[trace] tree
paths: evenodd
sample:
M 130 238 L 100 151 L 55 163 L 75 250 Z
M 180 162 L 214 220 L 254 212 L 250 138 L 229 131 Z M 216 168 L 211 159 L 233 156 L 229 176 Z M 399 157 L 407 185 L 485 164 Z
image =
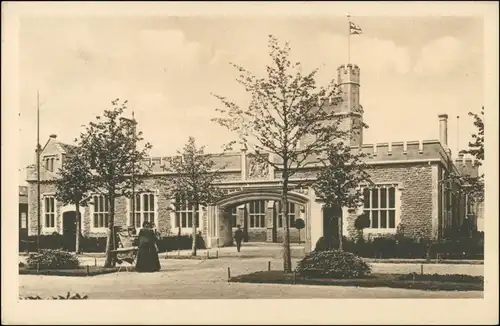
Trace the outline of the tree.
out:
M 469 112 L 469 116 L 472 116 L 474 120 L 473 124 L 477 128 L 477 132 L 471 135 L 473 140 L 468 143 L 469 149 L 461 151 L 462 154 L 471 154 L 475 159 L 476 166 L 479 168 L 484 160 L 484 123 L 483 119 L 484 113 L 484 105 L 479 114 Z M 461 182 L 465 192 L 473 202 L 480 202 L 484 200 L 484 174 L 479 174 L 476 176 L 466 175 L 462 176 Z
M 371 183 L 369 174 L 366 171 L 368 167 L 363 159 L 367 156 L 359 149 L 355 149 L 343 142 L 336 142 L 328 151 L 327 158 L 322 160 L 324 166 L 318 174 L 317 179 L 313 187 L 318 197 L 325 201 L 325 206 L 329 208 L 340 207 L 346 207 L 353 209 L 359 206 L 363 201 L 363 195 L 361 187 L 362 183 Z M 339 250 L 342 250 L 343 229 L 342 222 L 342 217 L 339 217 L 338 224 Z
M 305 228 L 305 223 L 303 219 L 301 218 L 297 218 L 295 221 L 294 225 L 295 227 L 298 231 L 298 239 L 299 245 L 301 242 L 301 238 L 300 234 L 301 230 Z
M 56 192 L 56 198 L 65 205 L 75 205 L 76 211 L 76 235 L 75 252 L 80 254 L 81 223 L 80 206 L 87 206 L 89 197 L 88 194 L 93 186 L 93 179 L 88 158 L 85 156 L 85 152 L 74 147 L 66 156 L 61 169 L 59 169 L 59 175 L 55 182 L 57 191 Z
M 111 102 L 112 109 L 104 111 L 103 117 L 97 116 L 96 121 L 89 124 L 81 135 L 81 141 L 80 148 L 86 152 L 85 156 L 89 158 L 91 166 L 94 171 L 94 185 L 93 190 L 105 196 L 109 209 L 108 232 L 106 247 L 106 256 L 105 267 L 110 267 L 115 264 L 112 248 L 115 244 L 115 230 L 114 226 L 115 208 L 115 199 L 123 196 L 130 197 L 132 181 L 138 186 L 142 182 L 141 178 L 132 179 L 132 175 L 141 176 L 146 176 L 150 169 L 141 162 L 147 157 L 146 153 L 151 147 L 150 143 L 145 144 L 141 150 L 137 150 L 137 144 L 143 140 L 142 132 L 136 132 L 136 120 L 125 122 L 121 118 L 126 108 L 127 101 L 121 102 L 117 99 Z
M 283 211 L 283 224 L 285 228 L 283 246 L 284 272 L 291 272 L 290 241 L 290 228 L 288 216 L 288 192 L 296 185 L 290 182 L 292 176 L 300 169 L 317 163 L 316 157 L 324 154 L 333 141 L 349 137 L 349 133 L 340 128 L 340 119 L 335 118 L 332 108 L 340 99 L 337 85 L 332 81 L 325 87 L 317 87 L 315 78 L 318 68 L 304 75 L 299 62 L 292 64 L 289 58 L 290 50 L 289 42 L 281 48 L 276 38 L 270 35 L 269 42 L 271 65 L 267 65 L 267 75 L 261 79 L 243 67 L 232 64 L 241 74 L 237 80 L 252 97 L 247 106 L 242 107 L 223 96 L 214 94 L 221 102 L 224 107 L 218 110 L 222 115 L 212 120 L 231 131 L 236 132 L 241 141 L 256 153 L 255 158 L 259 164 L 269 164 L 281 173 L 281 196 Z
M 215 170 L 215 163 L 210 156 L 204 153 L 204 146 L 196 147 L 195 138 L 189 137 L 188 141 L 181 152 L 179 150 L 177 156 L 166 158 L 166 164 L 162 167 L 164 171 L 174 173 L 172 177 L 161 178 L 157 181 L 162 185 L 168 199 L 176 198 L 176 203 L 177 207 L 185 205 L 193 208 L 193 214 L 191 219 L 192 231 L 192 256 L 196 256 L 197 252 L 196 240 L 197 238 L 197 229 L 199 222 L 199 207 L 213 204 L 223 196 L 223 192 L 215 185 L 220 179 L 220 174 L 218 170 Z M 179 220 L 179 233 L 181 220 Z
M 473 174 L 466 173 L 451 174 L 442 181 L 449 186 L 454 184 L 457 185 L 458 193 L 467 196 L 469 203 L 483 202 L 484 198 L 484 174 L 479 173 L 479 169 L 477 174 Z M 484 113 L 484 108 L 483 106 L 479 114 L 469 112 L 469 116 L 472 116 L 474 120 L 473 124 L 477 129 L 476 133 L 472 133 L 472 141 L 469 141 L 468 148 L 459 152 L 462 154 L 469 154 L 475 158 L 475 167 L 477 168 L 481 167 L 484 160 L 484 123 L 483 119 Z

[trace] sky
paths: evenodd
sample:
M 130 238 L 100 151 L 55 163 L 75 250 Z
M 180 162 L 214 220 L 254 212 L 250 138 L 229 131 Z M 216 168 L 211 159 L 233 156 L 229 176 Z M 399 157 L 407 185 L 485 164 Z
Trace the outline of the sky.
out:
M 263 74 L 269 61 L 267 43 L 269 34 L 275 35 L 281 42 L 290 41 L 292 61 L 301 61 L 304 72 L 319 67 L 317 82 L 322 86 L 336 76 L 336 67 L 347 62 L 347 19 L 339 16 L 272 17 L 268 16 L 181 16 L 75 17 L 62 16 L 22 17 L 19 22 L 19 133 L 20 158 L 19 183 L 24 184 L 26 173 L 24 167 L 35 162 L 37 89 L 40 95 L 40 136 L 42 147 L 51 134 L 56 134 L 59 141 L 71 144 L 86 124 L 111 106 L 110 102 L 117 98 L 129 101 L 129 117 L 132 109 L 146 140 L 153 145 L 151 155 L 170 155 L 181 149 L 191 135 L 209 151 L 219 151 L 223 144 L 233 139 L 233 135 L 211 121 L 221 103 L 210 93 L 227 96 L 243 106 L 246 102 L 245 92 L 236 81 L 237 72 L 229 62 L 241 65 L 257 74 Z M 364 120 L 370 127 L 364 131 L 364 143 L 439 139 L 438 113 L 449 114 L 448 142 L 451 149 L 465 148 L 474 129 L 469 111 L 478 112 L 483 104 L 483 22 L 480 16 L 372 17 L 350 15 L 353 22 L 362 28 L 364 34 L 351 36 L 351 62 L 358 65 L 361 71 L 360 101 L 364 109 Z

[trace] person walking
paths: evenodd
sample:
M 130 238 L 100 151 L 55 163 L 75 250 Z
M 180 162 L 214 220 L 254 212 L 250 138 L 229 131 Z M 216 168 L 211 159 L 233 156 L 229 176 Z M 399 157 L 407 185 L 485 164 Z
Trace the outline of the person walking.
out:
M 243 232 L 240 225 L 237 225 L 237 231 L 236 229 L 234 237 L 235 239 L 238 253 L 239 252 L 240 252 L 241 245 L 243 238 L 244 237 Z
M 160 263 L 156 244 L 157 240 L 155 233 L 151 227 L 150 223 L 145 221 L 142 228 L 139 232 L 138 236 L 139 244 L 139 249 L 137 258 L 136 269 L 139 272 L 155 272 L 160 270 Z

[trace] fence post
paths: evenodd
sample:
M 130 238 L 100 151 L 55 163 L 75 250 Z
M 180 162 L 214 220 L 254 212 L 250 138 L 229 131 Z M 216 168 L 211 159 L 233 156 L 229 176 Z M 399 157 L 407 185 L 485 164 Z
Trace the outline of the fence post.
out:
M 268 261 L 268 271 L 271 271 L 271 261 Z
M 95 262 L 95 266 L 97 266 L 97 260 L 95 256 L 94 258 Z
M 218 249 L 216 252 L 216 258 L 218 258 Z
M 208 249 L 206 253 L 207 259 L 211 258 L 210 257 Z
M 423 264 L 421 264 L 421 275 L 425 274 L 423 272 Z
M 86 265 L 86 268 L 87 276 L 89 276 L 89 265 Z
M 228 276 L 228 282 L 230 282 L 231 275 L 230 271 L 230 267 L 229 266 L 227 270 Z

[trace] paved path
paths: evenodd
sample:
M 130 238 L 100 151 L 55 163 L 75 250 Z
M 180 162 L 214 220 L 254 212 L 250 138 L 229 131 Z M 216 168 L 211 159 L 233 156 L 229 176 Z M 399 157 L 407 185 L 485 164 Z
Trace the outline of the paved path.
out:
M 162 269 L 159 273 L 143 274 L 132 272 L 128 273 L 124 272 L 90 277 L 73 277 L 20 275 L 20 296 L 35 295 L 46 297 L 65 293 L 69 291 L 89 295 L 91 299 L 162 299 L 177 298 L 182 299 L 193 298 L 197 299 L 292 298 L 478 298 L 482 297 L 482 292 L 442 292 L 384 288 L 364 288 L 333 286 L 254 284 L 227 283 L 227 267 L 230 267 L 232 276 L 263 270 L 267 269 L 268 258 L 247 259 L 221 258 L 210 260 L 184 260 L 162 259 Z M 470 265 L 454 266 L 446 265 L 433 265 L 434 271 L 428 265 L 423 268 L 429 268 L 429 273 L 440 272 L 445 268 L 448 273 L 465 273 L 473 275 L 483 275 L 482 265 Z M 395 272 L 393 268 L 400 268 L 401 264 L 392 264 L 396 266 L 386 266 L 389 264 L 373 264 L 373 272 Z M 282 265 L 280 260 L 271 260 L 271 269 L 281 269 Z M 420 265 L 404 267 L 410 271 L 414 268 L 420 272 Z

